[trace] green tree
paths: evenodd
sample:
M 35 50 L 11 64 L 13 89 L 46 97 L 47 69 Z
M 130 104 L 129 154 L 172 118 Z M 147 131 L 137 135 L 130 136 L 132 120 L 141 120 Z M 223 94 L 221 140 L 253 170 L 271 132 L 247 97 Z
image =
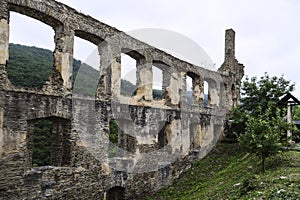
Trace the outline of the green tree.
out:
M 292 118 L 293 120 L 300 121 L 300 106 L 293 106 L 292 109 L 292 115 L 293 113 Z
M 284 78 L 283 76 L 279 77 L 271 77 L 266 73 L 259 80 L 255 77 L 249 78 L 247 77 L 243 83 L 242 82 L 241 91 L 242 97 L 240 106 L 236 107 L 233 111 L 231 119 L 231 133 L 236 132 L 234 133 L 240 134 L 245 132 L 247 116 L 248 115 L 255 118 L 265 113 L 269 108 L 273 113 L 268 117 L 275 117 L 275 112 L 277 107 L 277 103 L 283 95 L 294 90 L 294 84 Z M 286 114 L 285 109 L 283 107 L 279 113 L 283 118 Z
M 287 142 L 286 133 L 288 129 L 292 129 L 292 125 L 287 123 L 285 118 L 286 114 L 286 108 L 282 107 L 279 108 L 277 104 L 281 97 L 287 93 L 294 90 L 294 84 L 287 80 L 285 80 L 283 76 L 279 77 L 271 77 L 266 73 L 259 81 L 256 77 L 248 78 L 243 82 L 241 89 L 242 96 L 241 103 L 238 107 L 233 110 L 232 116 L 231 133 L 236 136 L 241 145 L 246 148 L 248 152 L 253 153 L 261 158 L 262 168 L 263 172 L 265 169 L 265 162 L 266 158 L 275 154 L 278 153 L 282 146 Z
M 242 146 L 249 152 L 254 154 L 260 157 L 261 161 L 262 171 L 265 172 L 265 162 L 266 158 L 279 153 L 283 144 L 283 140 L 282 139 L 288 129 L 291 129 L 291 124 L 288 124 L 285 119 L 281 117 L 280 112 L 281 111 L 277 108 L 274 114 L 271 108 L 265 109 L 260 107 L 256 109 L 260 114 L 263 109 L 265 112 L 254 117 L 250 114 L 245 114 L 247 119 L 246 123 L 245 132 L 238 136 L 238 140 Z

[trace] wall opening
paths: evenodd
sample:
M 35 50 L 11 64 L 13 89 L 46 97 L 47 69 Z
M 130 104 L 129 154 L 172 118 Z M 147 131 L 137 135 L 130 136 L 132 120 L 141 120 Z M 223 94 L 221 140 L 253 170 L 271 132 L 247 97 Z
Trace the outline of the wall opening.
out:
M 40 120 L 35 122 L 34 125 L 33 143 L 32 156 L 32 166 L 34 167 L 51 165 L 51 151 L 52 145 L 54 138 L 52 134 L 53 128 L 53 122 L 43 119 L 45 120 Z
M 109 157 L 113 157 L 117 156 L 118 152 L 118 140 L 119 128 L 116 120 L 115 119 L 111 119 L 109 122 L 109 153 Z
M 137 77 L 136 76 L 137 72 L 136 68 L 137 64 L 137 60 L 125 53 L 121 53 L 121 95 L 126 96 L 135 96 L 137 87 L 136 85 L 137 81 Z
M 7 70 L 8 78 L 12 84 L 22 87 L 37 88 L 42 88 L 43 84 L 48 80 L 52 72 L 53 64 L 53 51 L 55 46 L 53 38 L 54 38 L 54 30 L 49 26 L 39 21 L 21 14 L 10 11 L 10 34 L 9 39 L 10 44 L 9 47 L 9 59 L 7 63 Z
M 109 145 L 109 157 L 115 157 L 125 155 L 129 152 L 130 153 L 135 153 L 136 151 L 137 140 L 136 139 L 133 135 L 134 127 L 132 127 L 133 123 L 130 121 L 126 119 L 111 119 L 109 123 L 109 132 L 110 130 L 109 137 L 110 142 Z
M 209 85 L 207 81 L 204 81 L 204 106 L 209 106 L 209 99 L 210 101 L 209 92 Z
M 30 166 L 35 167 L 52 165 L 53 166 L 69 166 L 71 158 L 70 151 L 71 147 L 70 138 L 71 125 L 69 120 L 62 119 L 60 118 L 52 117 L 50 118 L 40 119 L 28 121 L 27 141 L 28 147 L 29 156 L 28 160 Z
M 186 100 L 187 104 L 192 104 L 193 102 L 193 80 L 191 76 L 187 75 L 186 76 Z
M 171 129 L 170 128 L 171 124 L 168 122 L 164 122 L 164 125 L 160 127 L 162 127 L 163 128 L 159 131 L 158 136 L 158 148 L 160 149 L 168 145 L 170 139 L 169 136 L 170 138 L 170 133 Z
M 95 96 L 99 79 L 100 59 L 98 48 L 96 45 L 86 40 L 79 37 L 74 37 L 74 45 L 73 73 L 72 78 L 73 88 L 73 92 L 77 94 L 82 95 Z
M 156 100 L 162 99 L 163 82 L 163 71 L 157 67 L 153 65 L 152 67 L 153 77 L 152 87 L 153 87 L 152 91 L 153 99 L 158 99 Z
M 125 199 L 125 188 L 117 186 L 115 187 L 114 187 L 108 190 L 107 193 L 106 199 L 109 200 L 121 200 Z
M 216 81 L 212 79 L 207 79 L 204 83 L 205 97 L 207 92 L 208 94 L 207 102 L 205 102 L 205 106 L 219 106 L 220 100 L 219 91 L 218 86 Z M 206 89 L 207 87 L 207 91 Z
M 169 66 L 163 62 L 158 60 L 153 60 L 152 66 L 153 66 L 160 70 L 159 72 L 161 75 L 157 81 L 162 84 L 161 91 L 161 99 L 166 99 L 168 95 L 166 89 L 170 84 L 170 76 L 171 78 L 170 70 L 170 66 Z M 159 83 L 158 85 L 160 85 Z

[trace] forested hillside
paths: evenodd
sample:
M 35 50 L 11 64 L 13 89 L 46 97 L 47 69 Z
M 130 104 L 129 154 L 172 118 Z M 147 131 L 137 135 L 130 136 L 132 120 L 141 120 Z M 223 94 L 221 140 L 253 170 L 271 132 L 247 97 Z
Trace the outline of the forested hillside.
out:
M 53 56 L 51 51 L 49 50 L 33 47 L 24 46 L 16 44 L 9 44 L 9 59 L 7 65 L 8 78 L 14 85 L 28 87 L 33 87 L 40 88 L 43 84 L 48 78 L 50 76 L 53 63 Z
M 7 64 L 7 70 L 9 79 L 13 84 L 17 86 L 37 88 L 41 88 L 48 79 L 51 74 L 52 69 L 53 65 L 53 52 L 49 50 L 40 48 L 34 47 L 25 46 L 17 44 L 9 44 L 9 60 Z M 95 95 L 95 88 L 97 85 L 99 77 L 99 72 L 95 69 L 77 59 L 73 59 L 73 84 L 75 84 L 76 91 L 80 91 L 84 94 Z M 128 95 L 132 94 L 132 92 L 136 90 L 136 86 L 126 80 L 122 80 L 123 94 Z M 80 75 L 78 78 L 77 76 L 80 69 Z

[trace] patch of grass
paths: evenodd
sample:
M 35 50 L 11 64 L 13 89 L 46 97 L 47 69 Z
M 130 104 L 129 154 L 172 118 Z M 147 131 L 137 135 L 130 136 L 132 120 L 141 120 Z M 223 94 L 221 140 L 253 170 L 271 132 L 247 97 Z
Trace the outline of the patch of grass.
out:
M 207 157 L 193 164 L 192 168 L 186 172 L 170 186 L 159 191 L 159 192 L 148 199 L 218 199 L 300 199 L 300 152 L 296 151 L 290 150 L 271 158 L 267 159 L 266 167 L 266 171 L 263 175 L 260 168 L 260 159 L 243 151 L 238 144 L 219 143 L 216 148 L 211 151 Z

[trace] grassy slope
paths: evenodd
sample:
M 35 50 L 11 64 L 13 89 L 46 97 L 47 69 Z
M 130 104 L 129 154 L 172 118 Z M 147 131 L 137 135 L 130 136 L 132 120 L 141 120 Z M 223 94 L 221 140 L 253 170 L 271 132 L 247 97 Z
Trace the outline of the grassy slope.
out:
M 255 157 L 244 152 L 239 148 L 237 144 L 230 144 L 220 143 L 209 155 L 202 160 L 194 163 L 191 169 L 184 174 L 172 185 L 164 189 L 149 199 L 224 199 L 300 199 L 300 151 L 288 151 L 267 161 L 267 169 L 265 174 L 260 173 L 260 160 Z

